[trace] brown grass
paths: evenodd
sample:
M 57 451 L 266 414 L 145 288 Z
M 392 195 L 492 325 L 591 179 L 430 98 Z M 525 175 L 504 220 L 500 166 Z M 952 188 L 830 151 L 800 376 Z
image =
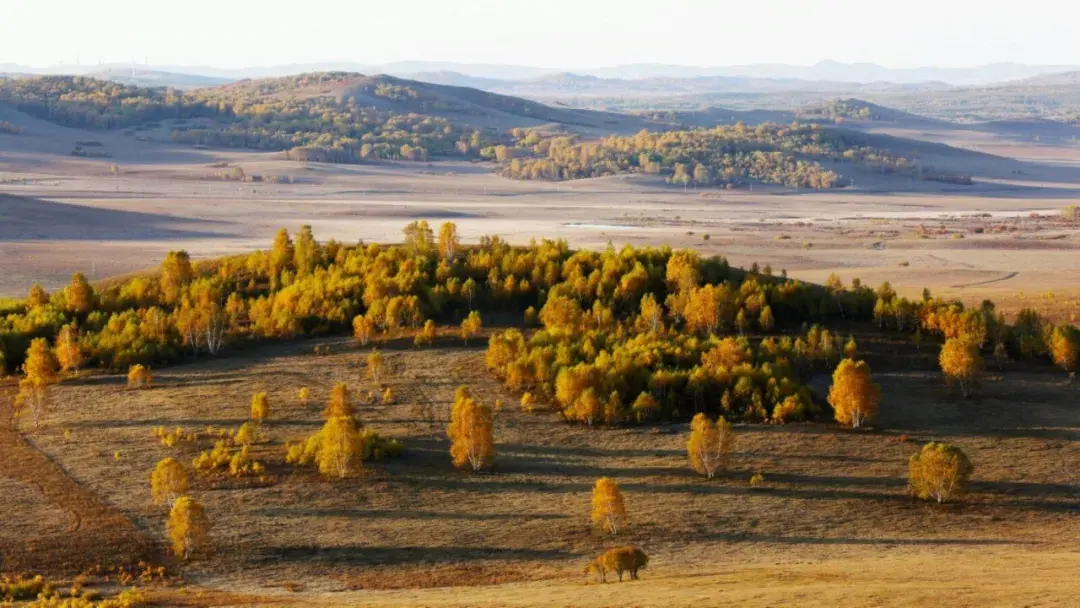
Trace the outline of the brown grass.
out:
M 369 390 L 362 364 L 368 351 L 341 340 L 268 345 L 232 356 L 159 370 L 153 390 L 127 391 L 120 376 L 91 376 L 58 387 L 59 405 L 40 430 L 22 429 L 80 485 L 115 506 L 147 536 L 163 535 L 166 510 L 152 505 L 146 477 L 154 463 L 168 454 L 186 461 L 209 446 L 206 440 L 165 448 L 151 435 L 154 425 L 202 429 L 209 425 L 236 427 L 246 419 L 251 393 L 266 390 L 270 394 L 269 443 L 258 446 L 252 455 L 267 464 L 274 484 L 198 478 L 194 490 L 215 523 L 216 556 L 184 568 L 187 580 L 204 588 L 268 595 L 286 593 L 297 601 L 337 601 L 320 594 L 335 592 L 497 585 L 475 595 L 517 606 L 502 589 L 544 589 L 583 604 L 612 596 L 608 588 L 571 586 L 587 559 L 618 543 L 640 545 L 653 558 L 640 583 L 642 606 L 668 585 L 678 589 L 683 568 L 701 569 L 703 580 L 731 582 L 730 568 L 776 577 L 810 577 L 870 558 L 916 561 L 927 555 L 959 554 L 972 561 L 1072 551 L 1080 535 L 1074 520 L 1080 507 L 1080 412 L 1063 374 L 1045 365 L 1018 366 L 984 380 L 980 394 L 969 401 L 949 393 L 934 368 L 935 347 L 921 349 L 851 328 L 883 388 L 881 430 L 854 433 L 821 423 L 774 426 L 739 426 L 734 466 L 712 482 L 690 472 L 685 459 L 686 424 L 603 430 L 569 426 L 550 414 L 524 414 L 509 406 L 496 417 L 497 460 L 494 474 L 471 475 L 450 468 L 444 431 L 454 388 L 464 382 L 486 402 L 518 403 L 482 370 L 482 346 L 461 347 L 454 341 L 426 351 L 389 343 L 383 350 L 399 405 L 360 405 L 360 418 L 382 434 L 403 439 L 407 451 L 401 459 L 370 464 L 360 476 L 331 485 L 310 471 L 284 466 L 282 444 L 318 429 L 322 403 L 335 381 L 348 381 L 358 396 Z M 942 439 L 962 446 L 975 464 L 973 492 L 964 503 L 941 507 L 912 500 L 906 493 L 907 458 L 925 441 Z M 616 540 L 595 535 L 588 525 L 589 489 L 599 475 L 616 477 L 625 491 L 632 523 Z M 298 386 L 312 386 L 313 403 L 305 409 L 295 399 Z M 422 597 L 451 603 L 474 595 L 465 591 Z M 333 355 L 314 356 L 313 345 L 330 343 Z M 754 471 L 766 475 L 761 487 L 748 486 Z M 825 579 L 810 586 L 842 586 L 842 579 Z M 303 590 L 285 591 L 286 584 L 303 583 Z M 776 590 L 761 598 L 782 598 Z
M 0 568 L 8 572 L 44 572 L 72 574 L 99 565 L 107 567 L 132 565 L 141 560 L 160 560 L 159 544 L 137 527 L 119 510 L 100 501 L 95 494 L 68 476 L 62 468 L 28 443 L 13 427 L 11 403 L 14 391 L 9 385 L 0 389 L 0 490 L 0 513 L 4 513 L 4 526 L 0 527 Z

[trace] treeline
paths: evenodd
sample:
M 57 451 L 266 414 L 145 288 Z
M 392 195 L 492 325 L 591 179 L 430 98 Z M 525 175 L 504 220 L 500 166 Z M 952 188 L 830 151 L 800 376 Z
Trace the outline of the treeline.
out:
M 822 165 L 824 161 L 855 164 L 888 174 L 969 184 L 970 177 L 949 175 L 923 167 L 917 161 L 869 146 L 858 134 L 812 125 L 763 123 L 752 128 L 741 123 L 707 130 L 670 131 L 659 133 L 644 131 L 629 137 L 611 136 L 598 141 L 582 142 L 571 136 L 542 137 L 532 131 L 519 138 L 515 148 L 494 149 L 494 158 L 505 162 L 502 175 L 517 179 L 569 180 L 631 172 L 664 175 L 669 182 L 681 185 L 743 187 L 754 181 L 791 187 L 822 189 L 844 186 L 850 181 Z
M 884 120 L 884 116 L 880 112 L 876 112 L 869 102 L 849 97 L 849 99 L 836 99 L 820 105 L 801 109 L 799 115 L 808 118 L 825 118 L 834 120 L 838 119 L 869 120 Z
M 134 87 L 83 77 L 0 78 L 0 100 L 40 119 L 71 127 L 94 129 L 141 128 L 159 126 L 162 121 L 177 120 L 170 135 L 175 143 L 287 151 L 292 159 L 346 162 L 380 159 L 426 160 L 438 156 L 477 158 L 481 149 L 510 139 L 506 136 L 488 134 L 424 112 L 443 112 L 455 110 L 432 95 L 417 91 L 404 84 L 366 83 L 355 93 L 408 102 L 423 113 L 396 112 L 358 103 L 356 95 L 340 99 L 328 93 L 288 95 L 294 89 L 339 83 L 356 76 L 342 73 L 319 73 L 191 91 Z
M 505 325 L 541 327 L 535 332 L 512 329 L 491 338 L 487 365 L 528 403 L 553 404 L 569 418 L 592 423 L 687 417 L 697 411 L 721 412 L 733 418 L 781 421 L 813 416 L 821 406 L 801 384 L 817 365 L 832 366 L 848 348 L 847 341 L 817 325 L 838 317 L 865 321 L 914 335 L 966 336 L 979 347 L 1008 357 L 1049 358 L 1072 373 L 1076 357 L 1061 356 L 1063 344 L 1075 346 L 1076 328 L 1054 325 L 1028 309 L 1010 326 L 989 302 L 975 309 L 927 295 L 917 302 L 898 297 L 887 283 L 874 290 L 856 280 L 846 287 L 835 276 L 822 288 L 774 275 L 772 268 L 733 269 L 724 259 L 661 247 L 573 251 L 560 239 L 514 248 L 498 237 L 486 237 L 474 246 L 461 246 L 454 223 L 444 223 L 437 235 L 425 221 L 406 226 L 403 245 L 319 243 L 307 226 L 294 236 L 281 229 L 269 250 L 194 264 L 184 252 L 170 252 L 156 273 L 93 287 L 78 273 L 68 286 L 52 295 L 35 285 L 25 301 L 8 304 L 0 314 L 0 371 L 23 371 L 27 350 L 34 352 L 35 377 L 52 378 L 50 356 L 65 373 L 87 366 L 126 370 L 129 365 L 166 363 L 186 356 L 217 353 L 234 344 L 253 339 L 284 339 L 351 330 L 364 343 L 379 334 L 390 337 L 413 335 L 418 346 L 432 343 L 435 322 L 462 323 L 462 339 L 475 335 L 484 319 Z

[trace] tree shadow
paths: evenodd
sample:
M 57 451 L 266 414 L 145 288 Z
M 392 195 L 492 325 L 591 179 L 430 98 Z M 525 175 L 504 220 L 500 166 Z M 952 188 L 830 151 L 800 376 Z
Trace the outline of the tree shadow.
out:
M 521 513 L 462 513 L 385 509 L 327 508 L 265 508 L 255 511 L 255 514 L 270 517 L 341 517 L 361 519 L 396 519 L 480 521 L 495 520 L 505 521 L 524 520 L 557 520 L 568 519 L 566 515 L 543 513 L 539 514 Z
M 139 240 L 167 240 L 221 238 L 235 236 L 230 232 L 217 232 L 210 229 L 232 226 L 231 222 L 188 218 L 131 211 L 99 208 L 51 201 L 42 199 L 0 194 L 0 217 L 5 218 L 0 224 L 0 241 L 67 240 L 105 240 L 116 241 Z
M 706 533 L 696 537 L 701 539 L 734 543 L 741 542 L 778 544 L 845 545 L 882 545 L 905 546 L 989 546 L 1026 545 L 1039 544 L 1033 541 L 1025 541 L 1006 539 L 960 539 L 938 538 L 870 538 L 836 537 L 817 537 L 770 535 L 747 533 Z
M 254 561 L 261 564 L 284 563 L 297 563 L 345 566 L 349 565 L 430 564 L 478 560 L 513 561 L 557 560 L 580 557 L 578 554 L 555 550 L 466 547 L 397 547 L 352 545 L 333 547 L 299 546 L 274 547 L 262 551 L 254 557 Z
M 204 419 L 192 418 L 173 419 L 117 420 L 104 420 L 74 421 L 64 424 L 65 428 L 80 429 L 95 429 L 152 428 L 157 426 L 176 427 L 192 427 L 196 429 L 203 429 L 209 425 L 220 428 L 229 427 L 238 427 L 247 422 L 251 422 L 250 418 L 237 418 L 225 419 L 209 417 Z M 272 429 L 276 427 L 317 427 L 319 423 L 306 420 L 278 419 L 273 419 L 262 424 L 267 429 Z

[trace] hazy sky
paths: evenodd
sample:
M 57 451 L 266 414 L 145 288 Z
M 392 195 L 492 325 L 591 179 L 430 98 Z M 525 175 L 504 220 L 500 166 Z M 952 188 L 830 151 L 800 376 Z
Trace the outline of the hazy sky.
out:
M 1080 64 L 1080 36 L 1075 35 L 1080 9 L 1076 0 L 857 0 L 309 0 L 182 0 L 171 2 L 149 0 L 0 0 L 0 61 L 42 66 L 60 63 L 128 62 L 135 58 L 159 65 L 206 65 L 230 67 L 333 61 L 377 63 L 414 59 L 483 63 L 508 63 L 572 69 L 644 62 L 713 66 L 763 62 L 781 62 L 807 65 L 822 59 L 875 62 L 890 67 L 944 66 L 959 67 L 1002 61 L 1063 65 Z

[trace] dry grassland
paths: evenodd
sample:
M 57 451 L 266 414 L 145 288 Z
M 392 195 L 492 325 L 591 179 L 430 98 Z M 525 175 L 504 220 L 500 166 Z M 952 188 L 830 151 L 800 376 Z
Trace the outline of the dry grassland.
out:
M 709 481 L 693 474 L 685 464 L 686 425 L 596 431 L 565 424 L 551 414 L 524 414 L 482 368 L 483 346 L 463 347 L 450 337 L 429 351 L 392 343 L 384 348 L 398 405 L 361 405 L 363 422 L 406 443 L 401 459 L 371 463 L 361 476 L 334 484 L 283 464 L 283 444 L 318 429 L 321 403 L 302 407 L 295 396 L 299 386 L 310 386 L 315 400 L 323 400 L 334 382 L 345 381 L 366 398 L 365 353 L 346 340 L 264 345 L 232 356 L 161 369 L 152 390 L 128 391 L 118 376 L 91 375 L 59 386 L 58 405 L 39 430 L 19 421 L 29 440 L 83 488 L 115 508 L 138 529 L 138 538 L 161 538 L 167 512 L 150 501 L 147 477 L 154 463 L 167 455 L 187 459 L 210 446 L 207 440 L 165 448 L 152 435 L 153 427 L 236 427 L 246 420 L 250 395 L 263 390 L 270 392 L 269 443 L 259 446 L 254 456 L 267 464 L 271 482 L 200 477 L 193 488 L 214 521 L 215 557 L 183 568 L 192 590 L 224 590 L 272 602 L 356 605 L 527 605 L 549 595 L 554 605 L 609 605 L 625 593 L 631 605 L 652 605 L 669 592 L 671 605 L 700 604 L 706 592 L 718 603 L 772 605 L 777 602 L 917 605 L 938 597 L 960 605 L 1008 605 L 1009 564 L 1046 564 L 1065 578 L 1079 538 L 1080 475 L 1070 463 L 1080 462 L 1080 410 L 1076 409 L 1077 388 L 1048 366 L 1017 366 L 986 378 L 978 396 L 968 401 L 949 393 L 935 370 L 933 346 L 915 347 L 854 329 L 883 390 L 881 430 L 849 432 L 825 423 L 738 427 L 736 459 L 721 479 Z M 492 474 L 469 475 L 450 468 L 444 431 L 453 389 L 466 383 L 487 403 L 500 399 L 507 405 L 497 418 L 497 470 Z M 976 465 L 972 493 L 964 503 L 942 507 L 914 501 L 906 495 L 906 461 L 920 443 L 933 439 L 960 444 Z M 586 587 L 579 570 L 586 560 L 616 543 L 639 544 L 654 558 L 641 583 Z M 587 521 L 590 486 L 601 475 L 617 478 L 627 495 L 632 525 L 618 540 L 593 535 Z M 1048 606 L 1068 585 L 1063 579 L 1042 591 Z M 979 569 L 979 576 L 957 578 L 942 568 Z M 765 475 L 766 484 L 752 489 L 746 482 L 755 471 Z M 312 355 L 314 344 L 331 344 L 332 355 Z M 27 503 L 17 495 L 4 511 L 21 510 Z M 475 591 L 444 587 L 500 585 Z M 103 541 L 115 528 L 101 527 Z

